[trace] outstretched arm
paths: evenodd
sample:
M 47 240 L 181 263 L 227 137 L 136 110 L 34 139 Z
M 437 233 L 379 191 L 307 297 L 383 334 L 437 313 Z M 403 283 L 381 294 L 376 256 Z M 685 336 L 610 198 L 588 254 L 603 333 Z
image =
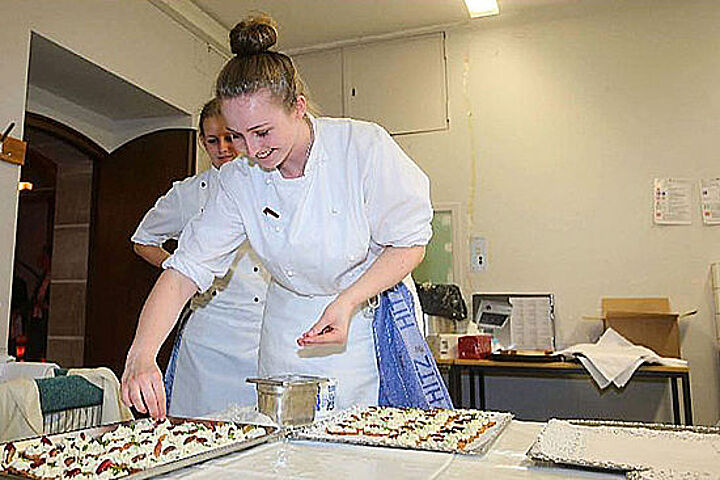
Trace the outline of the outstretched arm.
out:
M 160 275 L 142 309 L 133 342 L 128 353 L 122 380 L 122 401 L 129 406 L 134 406 L 140 412 L 149 412 L 153 418 L 163 418 L 166 414 L 166 402 L 162 375 L 156 361 L 156 356 L 163 342 L 173 327 L 184 305 L 197 288 L 193 281 L 175 270 L 167 269 Z

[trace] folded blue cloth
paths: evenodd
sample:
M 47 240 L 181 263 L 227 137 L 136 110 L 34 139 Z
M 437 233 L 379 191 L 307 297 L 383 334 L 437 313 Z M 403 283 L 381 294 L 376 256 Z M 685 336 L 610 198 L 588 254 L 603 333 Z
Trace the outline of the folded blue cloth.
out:
M 380 382 L 378 400 L 379 406 L 397 406 L 427 408 L 453 408 L 449 394 L 432 354 L 418 327 L 415 316 L 413 297 L 403 282 L 380 294 L 380 302 L 375 314 L 373 326 L 376 353 Z
M 164 384 L 166 396 L 166 409 L 169 413 L 171 403 L 174 380 L 177 367 L 177 361 L 182 341 L 182 334 L 180 331 L 174 340 L 173 347 L 165 373 Z
M 188 303 L 180 314 L 179 325 L 173 344 L 173 347 L 165 373 L 164 382 L 166 397 L 166 409 L 169 413 L 171 404 L 173 387 L 177 366 L 177 362 L 182 341 L 183 332 L 189 318 L 193 314 Z

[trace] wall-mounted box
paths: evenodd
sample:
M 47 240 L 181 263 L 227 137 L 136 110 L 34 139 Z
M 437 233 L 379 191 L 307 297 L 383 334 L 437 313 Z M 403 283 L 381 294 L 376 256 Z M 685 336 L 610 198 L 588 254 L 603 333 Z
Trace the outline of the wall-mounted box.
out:
M 24 164 L 26 149 L 26 142 L 12 137 L 7 137 L 1 146 L 0 155 L 0 159 L 9 163 L 20 165 Z
M 301 77 L 307 88 L 311 105 L 317 111 L 311 112 L 320 116 L 343 117 L 343 82 L 342 49 L 335 49 L 308 53 L 292 56 L 293 61 Z
M 445 37 L 442 32 L 343 48 L 344 111 L 346 116 L 376 122 L 383 126 L 392 134 L 400 134 L 446 130 L 449 126 L 445 47 Z

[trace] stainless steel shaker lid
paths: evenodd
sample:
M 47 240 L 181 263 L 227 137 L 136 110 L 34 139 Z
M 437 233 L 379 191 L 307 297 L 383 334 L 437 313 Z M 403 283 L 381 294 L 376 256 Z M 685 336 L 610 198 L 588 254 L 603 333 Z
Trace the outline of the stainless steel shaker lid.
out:
M 261 385 L 267 385 L 286 386 L 297 385 L 318 384 L 328 382 L 328 378 L 317 376 L 294 374 L 285 374 L 281 375 L 262 377 L 247 378 L 245 382 Z

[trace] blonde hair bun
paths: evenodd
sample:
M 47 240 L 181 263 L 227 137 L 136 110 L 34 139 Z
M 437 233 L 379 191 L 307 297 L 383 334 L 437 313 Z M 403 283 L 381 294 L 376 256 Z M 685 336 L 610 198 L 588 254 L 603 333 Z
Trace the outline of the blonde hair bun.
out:
M 260 14 L 247 17 L 237 24 L 230 32 L 230 45 L 232 53 L 238 56 L 246 56 L 261 53 L 269 50 L 277 41 L 277 30 L 275 21 L 269 16 L 265 14 Z

